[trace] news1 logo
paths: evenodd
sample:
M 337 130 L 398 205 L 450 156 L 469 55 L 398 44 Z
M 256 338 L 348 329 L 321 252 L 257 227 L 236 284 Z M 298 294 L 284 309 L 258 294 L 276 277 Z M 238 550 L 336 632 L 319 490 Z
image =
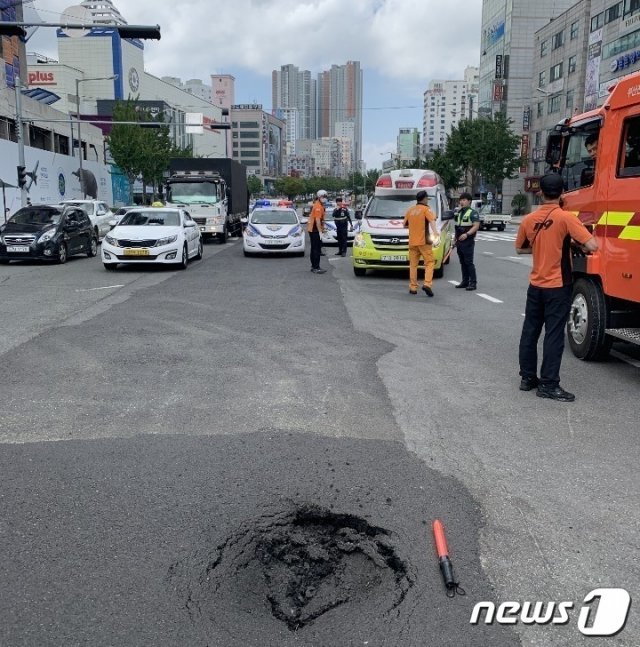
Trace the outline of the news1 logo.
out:
M 519 622 L 525 625 L 567 625 L 571 618 L 570 612 L 575 606 L 572 601 L 551 602 L 509 601 L 501 603 L 498 607 L 492 602 L 482 601 L 474 606 L 469 623 L 476 625 L 480 623 L 481 613 L 485 611 L 484 624 L 515 625 Z M 577 619 L 578 630 L 584 635 L 602 637 L 615 635 L 624 629 L 629 613 L 631 602 L 630 594 L 623 588 L 600 588 L 591 591 L 585 597 Z

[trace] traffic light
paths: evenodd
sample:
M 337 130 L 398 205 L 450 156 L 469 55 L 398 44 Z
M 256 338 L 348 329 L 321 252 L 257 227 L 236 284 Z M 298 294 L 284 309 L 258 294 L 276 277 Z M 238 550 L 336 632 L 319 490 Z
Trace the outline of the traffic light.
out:
M 18 36 L 24 38 L 26 38 L 27 33 L 22 24 L 13 22 L 8 22 L 0 21 L 0 35 L 9 36 Z
M 28 174 L 25 166 L 17 166 L 18 185 L 21 189 L 25 187 L 27 182 L 27 178 Z
M 154 26 L 136 25 L 118 25 L 116 28 L 121 38 L 138 39 L 148 39 L 159 40 L 161 39 L 160 26 L 158 25 Z

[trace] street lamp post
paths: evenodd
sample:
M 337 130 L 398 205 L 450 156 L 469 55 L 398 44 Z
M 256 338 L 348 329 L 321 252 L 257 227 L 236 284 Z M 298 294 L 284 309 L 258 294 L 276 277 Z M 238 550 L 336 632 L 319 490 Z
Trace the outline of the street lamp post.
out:
M 80 79 L 76 78 L 75 82 L 76 88 L 76 105 L 78 145 L 79 165 L 79 177 L 82 199 L 86 199 L 83 165 L 83 155 L 81 135 L 80 99 L 79 88 L 80 82 L 106 80 L 116 80 L 119 75 L 113 75 L 108 77 L 96 77 Z
M 24 140 L 23 131 L 22 106 L 21 99 L 22 83 L 19 76 L 16 76 L 15 81 L 16 124 L 16 136 L 18 147 L 18 163 L 21 168 L 25 169 L 25 161 Z M 21 207 L 25 207 L 27 204 L 27 191 L 26 186 L 20 185 L 19 181 L 21 200 Z M 6 218 L 6 211 L 5 213 L 5 220 Z

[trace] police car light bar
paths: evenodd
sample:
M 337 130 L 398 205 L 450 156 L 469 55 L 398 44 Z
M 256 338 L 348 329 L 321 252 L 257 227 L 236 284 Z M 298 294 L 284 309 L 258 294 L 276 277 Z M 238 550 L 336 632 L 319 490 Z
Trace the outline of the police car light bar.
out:
M 392 180 L 390 175 L 386 174 L 379 177 L 376 183 L 376 187 L 385 188 L 392 188 Z
M 439 179 L 437 174 L 433 172 L 425 172 L 419 180 L 416 186 L 419 188 L 424 188 L 437 186 Z

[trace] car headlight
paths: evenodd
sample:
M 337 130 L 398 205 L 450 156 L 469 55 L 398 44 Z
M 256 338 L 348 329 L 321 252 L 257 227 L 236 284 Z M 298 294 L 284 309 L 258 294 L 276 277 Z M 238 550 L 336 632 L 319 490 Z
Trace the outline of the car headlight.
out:
M 354 246 L 359 247 L 365 247 L 366 243 L 364 236 L 362 233 L 357 233 L 354 238 L 354 243 L 353 241 Z
M 40 243 L 44 243 L 49 241 L 56 235 L 57 231 L 55 228 L 48 230 L 40 236 L 37 242 Z
M 250 225 L 249 225 L 244 229 L 244 234 L 248 237 L 255 237 L 259 236 L 259 233 Z
M 176 241 L 177 239 L 177 234 L 174 234 L 176 235 L 166 237 L 161 239 L 158 239 L 155 246 L 162 246 L 167 245 Z
M 289 236 L 298 238 L 302 236 L 302 230 L 299 226 L 295 226 L 289 233 Z
M 113 246 L 118 247 L 120 246 L 118 240 L 110 235 L 106 235 L 104 239 L 109 244 Z
M 439 247 L 441 243 L 442 239 L 443 238 L 439 235 L 432 239 L 432 247 L 435 248 Z

